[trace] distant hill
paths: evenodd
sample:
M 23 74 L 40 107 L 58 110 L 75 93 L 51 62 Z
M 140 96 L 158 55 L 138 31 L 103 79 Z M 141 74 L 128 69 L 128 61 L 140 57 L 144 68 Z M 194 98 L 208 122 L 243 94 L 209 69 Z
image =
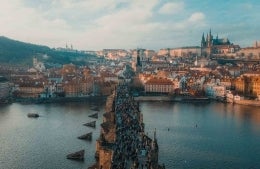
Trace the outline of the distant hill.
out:
M 41 61 L 50 63 L 67 64 L 69 63 L 82 64 L 90 58 L 96 57 L 95 56 L 87 54 L 80 52 L 74 52 L 58 51 L 54 49 L 49 48 L 48 46 L 38 45 L 32 44 L 10 39 L 6 37 L 2 36 L 0 36 L 0 63 L 13 64 L 18 65 L 16 64 L 25 65 L 32 65 L 32 58 L 36 56 Z M 47 55 L 48 57 L 45 56 Z

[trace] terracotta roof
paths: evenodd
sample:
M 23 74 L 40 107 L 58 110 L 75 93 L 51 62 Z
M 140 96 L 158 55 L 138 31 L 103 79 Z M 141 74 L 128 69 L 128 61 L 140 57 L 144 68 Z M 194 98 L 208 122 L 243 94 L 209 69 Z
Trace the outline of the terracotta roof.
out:
M 146 84 L 150 84 L 165 85 L 173 85 L 173 82 L 172 81 L 168 79 L 158 78 L 152 78 L 146 82 Z

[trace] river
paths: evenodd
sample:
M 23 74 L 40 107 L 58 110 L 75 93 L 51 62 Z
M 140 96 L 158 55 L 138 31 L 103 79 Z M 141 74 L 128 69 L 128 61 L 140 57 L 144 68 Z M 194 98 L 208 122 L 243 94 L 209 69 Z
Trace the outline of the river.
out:
M 167 169 L 204 168 L 210 169 L 227 168 L 256 169 L 260 168 L 260 108 L 246 106 L 217 103 L 198 104 L 194 104 L 166 102 L 140 102 L 140 109 L 144 116 L 145 130 L 152 138 L 155 127 L 159 146 L 159 159 L 160 163 L 164 163 Z M 95 140 L 99 135 L 105 103 L 89 102 L 80 102 L 82 103 L 36 104 L 22 104 L 16 103 L 8 105 L 0 105 L 0 168 L 7 169 L 85 169 L 94 162 L 95 144 Z M 95 120 L 87 116 L 96 112 L 90 109 L 94 106 L 98 106 L 100 110 L 96 128 L 85 127 L 81 124 Z M 67 154 L 81 149 L 85 149 L 85 162 L 80 162 L 66 159 Z M 86 141 L 77 139 L 77 137 L 88 132 L 93 132 L 93 141 Z M 28 118 L 26 113 L 34 113 L 39 112 L 40 117 L 36 119 Z

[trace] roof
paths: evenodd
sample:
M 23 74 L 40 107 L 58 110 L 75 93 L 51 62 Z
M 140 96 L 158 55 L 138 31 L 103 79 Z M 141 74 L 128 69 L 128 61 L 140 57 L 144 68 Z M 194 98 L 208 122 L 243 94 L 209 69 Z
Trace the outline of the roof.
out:
M 164 78 L 152 78 L 146 82 L 146 85 L 153 85 L 151 84 L 160 85 L 173 85 L 173 82 L 171 80 Z

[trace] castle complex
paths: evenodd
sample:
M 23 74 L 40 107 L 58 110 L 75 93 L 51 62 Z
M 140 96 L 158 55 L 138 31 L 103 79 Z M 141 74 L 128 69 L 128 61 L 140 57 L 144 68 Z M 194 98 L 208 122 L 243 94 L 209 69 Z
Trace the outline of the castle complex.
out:
M 201 55 L 205 57 L 214 57 L 226 55 L 226 56 L 230 56 L 235 55 L 236 52 L 240 50 L 240 46 L 238 45 L 234 45 L 234 44 L 230 42 L 228 38 L 218 38 L 218 34 L 215 39 L 211 33 L 211 28 L 208 34 L 207 32 L 206 39 L 203 32 L 201 43 Z

